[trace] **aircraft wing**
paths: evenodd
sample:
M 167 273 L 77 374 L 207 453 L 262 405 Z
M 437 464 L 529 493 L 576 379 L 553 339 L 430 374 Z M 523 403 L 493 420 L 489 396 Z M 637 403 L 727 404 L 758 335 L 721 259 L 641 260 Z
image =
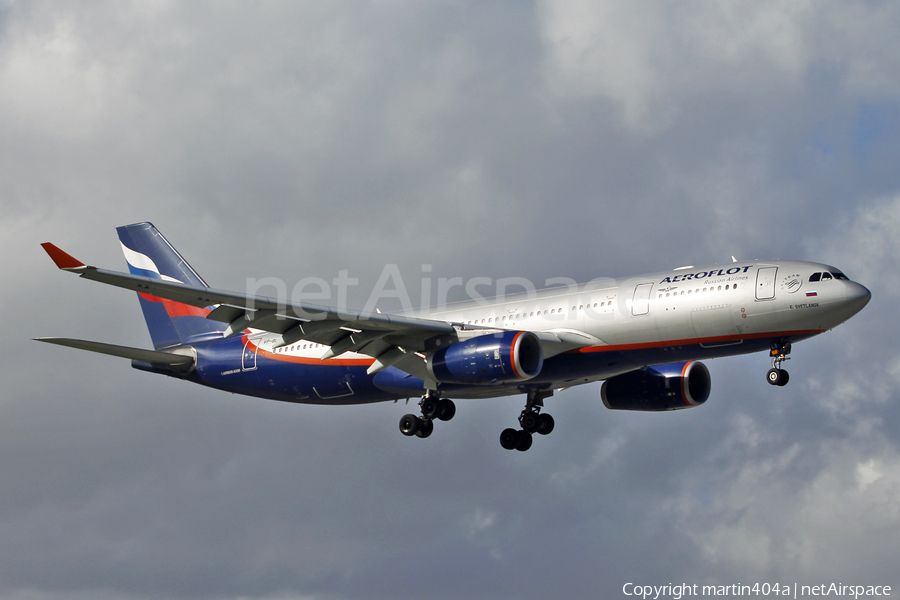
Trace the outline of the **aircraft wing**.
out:
M 341 310 L 311 303 L 289 303 L 274 298 L 244 294 L 102 269 L 84 264 L 50 243 L 43 243 L 44 249 L 60 269 L 78 274 L 84 278 L 145 294 L 200 308 L 211 308 L 206 318 L 222 322 L 225 336 L 237 335 L 250 327 L 283 335 L 281 346 L 288 345 L 302 339 L 330 346 L 323 360 L 351 351 L 370 356 L 376 360 L 368 372 L 373 373 L 394 365 L 425 381 L 429 379 L 423 359 L 416 353 L 433 351 L 458 341 L 457 330 L 464 325 L 419 318 Z

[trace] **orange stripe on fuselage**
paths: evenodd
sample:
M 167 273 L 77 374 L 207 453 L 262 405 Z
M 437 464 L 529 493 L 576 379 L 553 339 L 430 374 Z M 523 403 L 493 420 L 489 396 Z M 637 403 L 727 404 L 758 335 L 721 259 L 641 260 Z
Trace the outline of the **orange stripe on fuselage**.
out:
M 340 359 L 336 358 L 323 360 L 319 358 L 307 357 L 301 357 L 272 352 L 261 348 L 249 340 L 246 335 L 242 338 L 247 349 L 255 350 L 258 356 L 262 356 L 276 361 L 300 364 L 315 365 L 352 366 L 368 366 L 374 363 L 374 359 L 369 358 L 363 359 Z

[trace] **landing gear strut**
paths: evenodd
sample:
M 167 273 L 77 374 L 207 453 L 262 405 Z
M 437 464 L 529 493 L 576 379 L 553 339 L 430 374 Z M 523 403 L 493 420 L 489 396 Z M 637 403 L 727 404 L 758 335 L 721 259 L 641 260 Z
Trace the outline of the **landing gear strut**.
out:
M 773 360 L 773 366 L 767 373 L 767 380 L 770 385 L 783 386 L 787 384 L 789 380 L 789 373 L 781 368 L 782 361 L 791 359 L 787 356 L 791 351 L 791 343 L 781 342 L 773 344 L 769 354 Z
M 517 430 L 512 428 L 505 429 L 500 436 L 500 443 L 503 448 L 509 450 L 515 449 L 523 452 L 529 449 L 533 442 L 533 433 L 548 435 L 553 429 L 555 424 L 553 418 L 548 414 L 540 412 L 543 407 L 543 399 L 552 396 L 553 391 L 541 390 L 528 390 L 526 406 L 518 418 L 521 429 Z
M 407 436 L 416 436 L 420 438 L 427 438 L 433 432 L 434 424 L 434 419 L 449 421 L 455 416 L 456 408 L 452 400 L 440 398 L 432 392 L 426 392 L 419 403 L 422 415 L 407 414 L 402 417 L 399 424 L 400 432 Z

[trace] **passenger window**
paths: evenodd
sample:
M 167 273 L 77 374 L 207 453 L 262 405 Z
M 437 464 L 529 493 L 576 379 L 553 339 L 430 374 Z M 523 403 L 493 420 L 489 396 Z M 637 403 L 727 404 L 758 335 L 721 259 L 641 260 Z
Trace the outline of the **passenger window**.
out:
M 831 280 L 832 278 L 831 274 L 828 272 L 823 272 L 822 275 L 821 280 L 823 281 L 827 280 Z
M 812 282 L 816 282 L 820 281 L 820 280 L 822 273 L 815 273 L 810 276 L 809 281 Z

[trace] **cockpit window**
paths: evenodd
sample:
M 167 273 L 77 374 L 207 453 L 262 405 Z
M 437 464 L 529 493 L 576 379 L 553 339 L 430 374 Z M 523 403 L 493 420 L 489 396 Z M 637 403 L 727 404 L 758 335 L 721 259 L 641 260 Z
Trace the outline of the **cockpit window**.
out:
M 823 272 L 822 275 L 822 281 L 829 280 L 833 279 L 832 278 L 832 275 L 828 272 Z
M 810 282 L 816 282 L 820 281 L 822 273 L 818 272 L 811 275 L 809 279 Z
M 839 271 L 834 271 L 830 273 L 832 274 L 835 279 L 840 280 L 849 280 L 849 278 L 841 272 Z

